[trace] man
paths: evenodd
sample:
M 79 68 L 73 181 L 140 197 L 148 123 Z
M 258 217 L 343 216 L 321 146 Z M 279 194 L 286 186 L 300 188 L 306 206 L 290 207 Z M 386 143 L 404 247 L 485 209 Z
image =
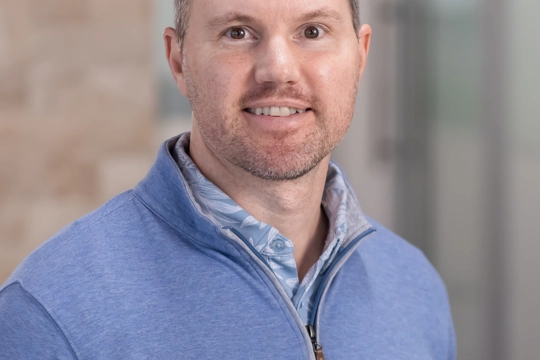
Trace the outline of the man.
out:
M 330 152 L 337 146 L 351 123 L 358 85 L 366 64 L 371 32 L 369 25 L 360 26 L 356 0 L 301 0 L 279 1 L 257 0 L 177 0 L 177 27 L 165 29 L 166 56 L 181 93 L 188 97 L 193 109 L 193 131 L 165 142 L 150 173 L 136 188 L 113 199 L 98 210 L 73 223 L 29 256 L 0 290 L 0 359 L 297 359 L 455 359 L 453 328 L 445 288 L 435 271 L 419 251 L 362 214 L 355 197 L 339 166 L 330 162 Z

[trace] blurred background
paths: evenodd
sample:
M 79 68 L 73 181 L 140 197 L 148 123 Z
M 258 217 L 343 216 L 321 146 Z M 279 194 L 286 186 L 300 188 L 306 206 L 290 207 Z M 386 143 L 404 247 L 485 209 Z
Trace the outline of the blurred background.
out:
M 347 171 L 365 212 L 421 248 L 439 271 L 448 288 L 457 334 L 459 360 L 537 360 L 540 353 L 540 178 L 540 26 L 540 1 L 522 0 L 361 0 L 362 20 L 374 28 L 369 64 L 359 92 L 355 119 L 347 136 L 333 156 Z M 27 254 L 64 226 L 115 195 L 135 185 L 148 172 L 161 141 L 190 128 L 190 105 L 177 91 L 165 61 L 161 32 L 173 22 L 172 0 L 0 0 L 0 284 Z

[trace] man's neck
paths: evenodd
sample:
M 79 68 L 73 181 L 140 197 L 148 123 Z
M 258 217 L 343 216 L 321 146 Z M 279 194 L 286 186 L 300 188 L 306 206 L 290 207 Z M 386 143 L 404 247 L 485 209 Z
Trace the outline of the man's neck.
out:
M 206 177 L 239 205 L 258 220 L 274 227 L 284 236 L 291 240 L 294 245 L 294 256 L 297 266 L 300 281 L 322 253 L 329 226 L 327 217 L 321 205 L 329 161 L 329 155 L 310 172 L 298 179 L 289 181 L 272 181 L 261 179 L 250 174 L 236 166 L 222 161 L 216 157 L 206 144 L 195 125 L 191 135 L 190 148 L 190 156 L 201 172 Z

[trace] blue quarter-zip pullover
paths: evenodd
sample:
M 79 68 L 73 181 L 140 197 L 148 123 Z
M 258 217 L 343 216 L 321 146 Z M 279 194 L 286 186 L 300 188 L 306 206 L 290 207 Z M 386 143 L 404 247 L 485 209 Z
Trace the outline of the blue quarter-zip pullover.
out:
M 40 247 L 27 258 L 0 289 L 0 359 L 315 359 L 314 347 L 321 347 L 327 360 L 344 360 L 455 359 L 455 337 L 445 288 L 440 278 L 421 252 L 373 221 L 342 246 L 331 265 L 325 271 L 315 296 L 308 332 L 290 299 L 266 261 L 243 236 L 232 228 L 219 228 L 195 208 L 176 160 L 174 148 L 177 138 L 164 143 L 153 167 L 145 179 L 134 189 L 118 196 L 97 210 L 70 225 Z

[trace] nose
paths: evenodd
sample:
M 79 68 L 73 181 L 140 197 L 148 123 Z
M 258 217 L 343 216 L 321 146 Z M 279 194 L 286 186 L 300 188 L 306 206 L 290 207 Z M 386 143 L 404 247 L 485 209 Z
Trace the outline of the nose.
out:
M 260 44 L 257 53 L 257 57 L 255 67 L 255 81 L 260 84 L 269 83 L 273 83 L 274 85 L 293 84 L 297 83 L 300 79 L 300 73 L 299 54 L 294 44 L 281 37 L 276 37 L 269 38 Z

